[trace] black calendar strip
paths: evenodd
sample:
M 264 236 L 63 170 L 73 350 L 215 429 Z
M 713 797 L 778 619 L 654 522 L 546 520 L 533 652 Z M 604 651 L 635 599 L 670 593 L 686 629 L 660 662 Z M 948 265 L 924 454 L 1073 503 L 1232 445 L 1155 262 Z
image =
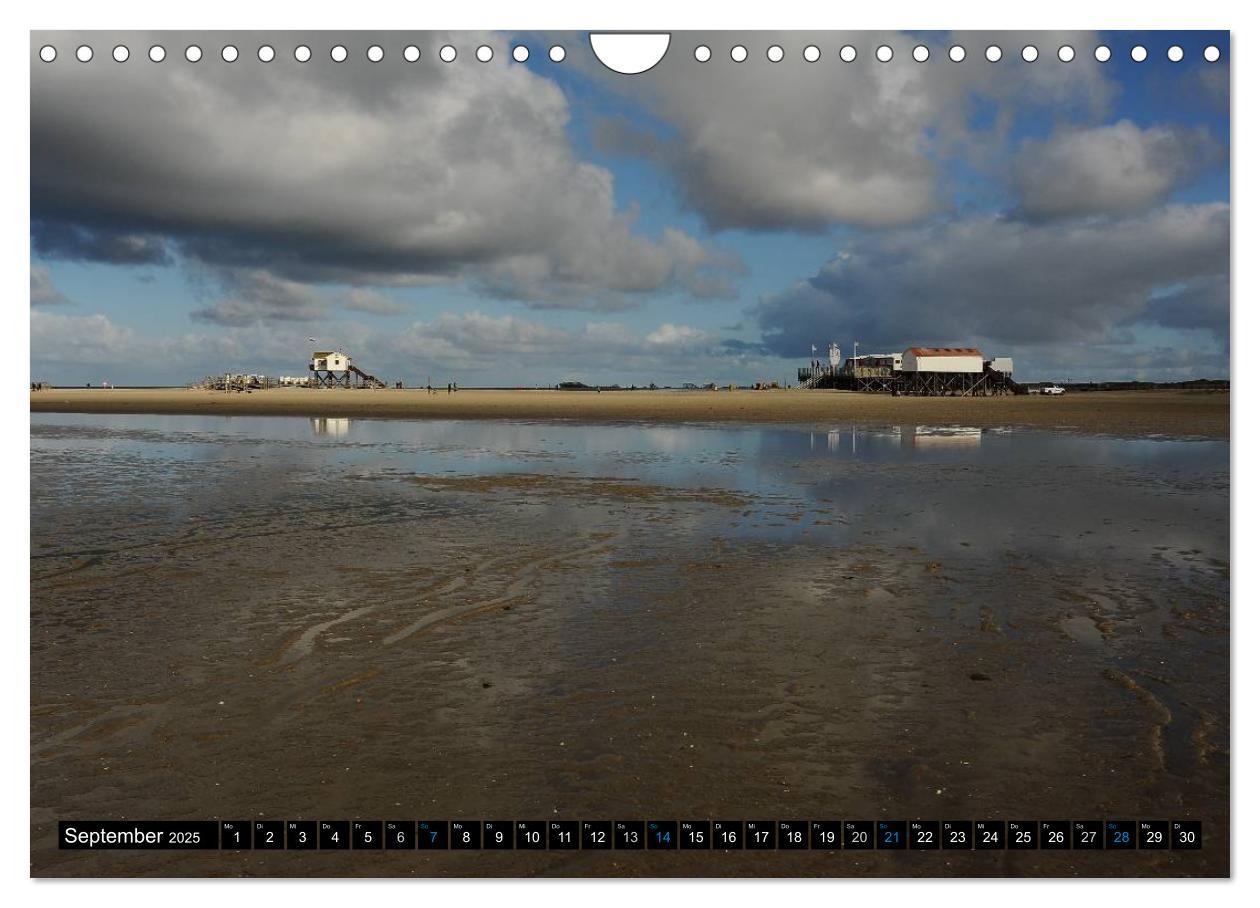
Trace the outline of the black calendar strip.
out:
M 431 851 L 702 850 L 706 851 L 773 850 L 781 851 L 1112 850 L 1201 850 L 1203 824 L 1198 820 L 672 820 L 399 820 L 389 821 L 242 820 L 236 821 L 59 821 L 59 848 L 73 850 L 150 849 L 154 850 Z

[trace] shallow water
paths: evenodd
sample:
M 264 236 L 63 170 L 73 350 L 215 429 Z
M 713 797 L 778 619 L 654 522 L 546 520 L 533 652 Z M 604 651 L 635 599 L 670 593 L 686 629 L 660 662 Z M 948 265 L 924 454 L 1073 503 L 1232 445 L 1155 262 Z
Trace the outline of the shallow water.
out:
M 1219 873 L 1228 866 L 1229 443 L 1220 441 L 1135 439 L 960 427 L 745 427 L 32 414 L 32 858 L 43 873 L 242 872 L 191 856 L 166 865 L 149 855 L 99 856 L 75 863 L 47 846 L 54 819 L 76 816 L 429 816 L 602 817 L 607 814 L 811 816 L 1145 816 L 1203 818 L 1217 830 L 1203 854 L 1142 855 L 1119 872 Z M 752 855 L 722 867 L 695 855 L 655 856 L 638 872 L 582 856 L 497 856 L 476 866 L 413 859 L 385 873 L 1117 873 L 1085 854 L 1046 854 L 996 865 L 991 855 L 900 868 L 880 854 L 857 866 L 811 855 L 786 868 Z M 248 872 L 382 872 L 358 866 L 254 855 Z
M 750 497 L 756 516 L 739 523 L 741 530 L 767 538 L 793 538 L 830 524 L 832 541 L 892 529 L 913 544 L 940 545 L 943 531 L 983 544 L 1072 539 L 1083 533 L 1100 534 L 1117 522 L 1150 521 L 1165 514 L 1164 499 L 1188 493 L 1205 496 L 1195 542 L 1215 557 L 1227 558 L 1227 534 L 1220 521 L 1228 496 L 1228 442 L 1134 439 L 1015 430 L 920 426 L 813 429 L 775 427 L 591 425 L 565 423 L 431 422 L 303 418 L 32 414 L 32 465 L 41 481 L 33 486 L 33 521 L 62 506 L 70 486 L 106 489 L 136 497 L 165 496 L 189 483 L 230 482 L 266 482 L 269 476 L 315 482 L 343 479 L 530 474 L 564 477 L 607 477 L 674 488 L 720 489 Z M 790 528 L 771 519 L 791 514 Z

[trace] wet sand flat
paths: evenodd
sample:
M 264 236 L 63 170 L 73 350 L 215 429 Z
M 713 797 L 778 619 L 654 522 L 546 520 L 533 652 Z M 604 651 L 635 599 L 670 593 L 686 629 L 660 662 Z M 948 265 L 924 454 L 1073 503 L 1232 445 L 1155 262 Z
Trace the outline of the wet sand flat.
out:
M 59 389 L 30 393 L 31 412 L 277 415 L 396 418 L 629 420 L 659 423 L 694 422 L 795 423 L 850 421 L 891 424 L 917 423 L 986 426 L 1014 425 L 1129 435 L 1163 435 L 1223 438 L 1229 435 L 1229 393 L 1187 391 L 1092 392 L 1049 397 L 1035 395 L 991 398 L 907 398 L 834 391 L 627 391 L 609 392 L 529 390 L 494 391 L 462 390 L 449 395 L 444 388 L 433 395 L 423 390 L 352 390 L 278 389 L 246 393 L 177 389 Z
M 1229 873 L 1229 678 L 1228 447 L 1221 443 L 1086 438 L 1054 433 L 904 430 L 879 433 L 737 428 L 48 415 L 32 418 L 31 872 L 39 876 L 127 875 L 572 876 L 1076 876 L 1221 875 Z M 1203 819 L 1202 852 L 691 852 L 73 853 L 55 849 L 56 820 L 118 817 L 168 819 Z

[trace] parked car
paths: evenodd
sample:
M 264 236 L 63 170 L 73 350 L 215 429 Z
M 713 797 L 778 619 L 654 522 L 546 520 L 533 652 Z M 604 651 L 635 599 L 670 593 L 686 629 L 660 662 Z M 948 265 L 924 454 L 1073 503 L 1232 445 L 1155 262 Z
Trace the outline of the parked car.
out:
M 1055 385 L 1051 385 L 1043 388 L 1041 393 L 1048 395 L 1061 395 L 1065 393 L 1065 389 L 1063 387 Z

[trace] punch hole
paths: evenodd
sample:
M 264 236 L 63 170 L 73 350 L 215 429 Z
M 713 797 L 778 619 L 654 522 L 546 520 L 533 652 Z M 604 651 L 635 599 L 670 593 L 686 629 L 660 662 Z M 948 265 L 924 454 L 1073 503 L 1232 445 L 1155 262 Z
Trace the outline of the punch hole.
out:
M 669 33 L 636 33 L 592 32 L 589 36 L 590 47 L 595 56 L 606 68 L 623 75 L 636 75 L 650 70 L 663 59 L 669 48 L 671 37 Z M 564 59 L 562 47 L 560 59 L 552 58 L 556 63 Z
M 348 57 L 348 52 L 347 48 L 341 45 L 335 45 L 330 51 L 330 57 L 335 62 L 344 62 Z
M 1167 52 L 1167 56 L 1170 62 L 1180 62 L 1184 56 L 1184 51 L 1179 45 L 1174 45 L 1169 47 Z
M 1002 58 L 1002 51 L 1000 47 L 996 45 L 990 45 L 985 52 L 986 59 L 991 62 L 999 62 Z
M 1039 56 L 1039 51 L 1034 45 L 1026 45 L 1021 52 L 1021 56 L 1024 61 L 1030 63 L 1035 62 Z
M 557 63 L 563 62 L 566 57 L 566 51 L 564 47 L 560 45 L 554 45 L 549 50 L 549 57 L 552 62 Z
M 294 51 L 294 57 L 297 62 L 304 63 L 309 61 L 313 55 L 310 47 L 305 45 L 298 45 Z
M 273 61 L 275 57 L 275 51 L 273 47 L 269 45 L 263 45 L 258 48 L 257 54 L 260 61 L 265 63 Z
M 821 51 L 816 45 L 809 45 L 803 49 L 803 58 L 808 62 L 817 62 L 821 57 Z
M 839 56 L 843 62 L 852 62 L 856 59 L 857 53 L 855 48 L 850 45 L 845 45 L 840 49 Z
M 81 45 L 76 50 L 76 58 L 81 62 L 86 63 L 91 61 L 93 57 L 93 51 L 91 47 L 87 45 Z
M 202 58 L 202 51 L 200 47 L 194 44 L 187 47 L 185 51 L 185 58 L 190 62 L 199 62 Z
M 517 45 L 513 50 L 512 55 L 514 60 L 519 63 L 523 63 L 527 61 L 530 55 L 529 49 L 523 45 Z
M 949 51 L 949 58 L 954 62 L 961 62 L 965 60 L 966 56 L 966 51 L 964 47 L 959 45 L 953 45 Z
M 39 57 L 43 62 L 50 63 L 56 59 L 57 53 L 55 47 L 48 45 L 43 45 L 39 51 Z
M 1074 48 L 1069 45 L 1063 45 L 1058 50 L 1058 59 L 1062 62 L 1071 62 L 1074 60 L 1075 54 Z
M 420 49 L 415 45 L 407 45 L 403 51 L 403 57 L 406 62 L 415 62 L 419 60 L 421 55 Z
M 913 48 L 912 53 L 913 59 L 917 62 L 927 62 L 930 57 L 930 49 L 925 45 L 918 45 Z
M 887 45 L 880 45 L 876 50 L 875 54 L 876 58 L 879 62 L 888 62 L 892 60 L 894 55 L 893 49 Z
M 784 51 L 782 47 L 777 45 L 772 45 L 767 50 L 767 57 L 770 62 L 781 62 L 784 57 Z
M 124 45 L 118 45 L 113 48 L 112 54 L 114 61 L 121 63 L 125 62 L 129 59 L 130 53 L 128 48 Z
M 493 58 L 494 53 L 492 48 L 487 45 L 480 45 L 476 51 L 476 57 L 479 62 L 485 63 L 490 62 Z
M 439 58 L 444 62 L 449 63 L 454 61 L 457 57 L 457 51 L 455 47 L 451 45 L 443 45 L 439 51 Z
M 1131 59 L 1136 62 L 1142 62 L 1146 60 L 1148 55 L 1146 48 L 1141 45 L 1135 45 L 1131 51 Z
M 148 54 L 149 58 L 152 62 L 159 63 L 164 61 L 166 56 L 166 51 L 162 45 L 154 45 L 149 48 Z
M 1204 49 L 1204 59 L 1208 62 L 1213 63 L 1219 61 L 1222 52 L 1215 45 L 1210 45 Z
M 1105 45 L 1099 45 L 1095 50 L 1094 57 L 1099 62 L 1107 62 L 1111 59 L 1112 53 L 1109 47 Z
M 704 45 L 699 45 L 694 50 L 694 57 L 697 62 L 708 62 L 711 58 L 711 52 L 710 48 Z
M 378 45 L 373 45 L 368 48 L 366 53 L 367 59 L 371 62 L 380 62 L 384 56 L 384 49 Z
M 731 59 L 735 62 L 743 62 L 747 57 L 748 53 L 746 48 L 741 45 L 735 45 L 730 52 Z
M 228 63 L 235 62 L 239 56 L 239 50 L 234 46 L 229 44 L 224 46 L 221 51 L 221 57 L 223 61 Z

